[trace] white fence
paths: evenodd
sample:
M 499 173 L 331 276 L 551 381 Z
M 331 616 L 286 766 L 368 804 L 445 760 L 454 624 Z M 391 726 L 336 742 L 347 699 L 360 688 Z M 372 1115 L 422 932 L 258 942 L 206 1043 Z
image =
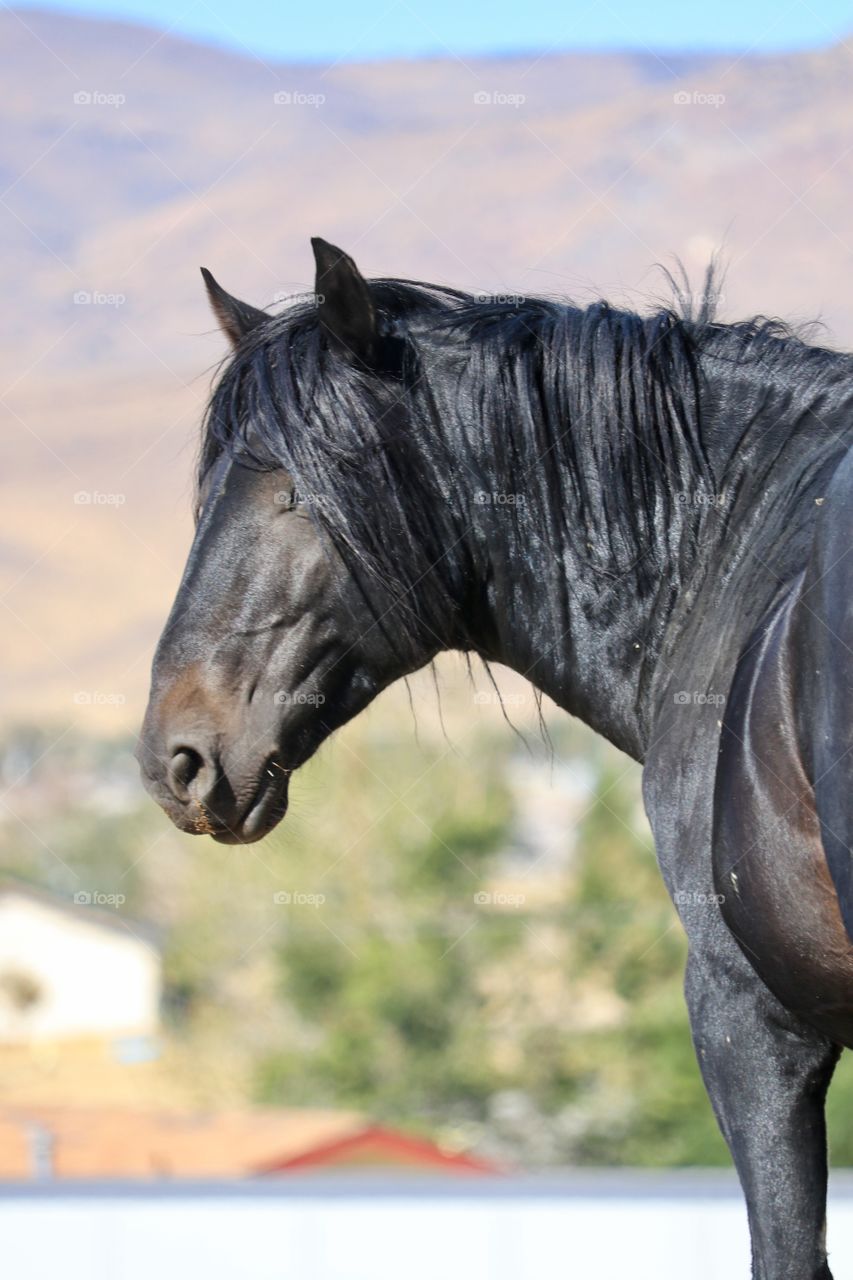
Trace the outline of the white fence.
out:
M 47 1184 L 7 1187 L 0 1192 L 0 1232 L 6 1280 L 250 1280 L 418 1280 L 614 1280 L 748 1280 L 749 1256 L 745 1213 L 735 1180 L 722 1174 L 572 1173 L 546 1178 L 427 1182 L 410 1178 L 327 1178 L 223 1184 Z M 831 1198 L 829 1244 L 836 1275 L 853 1274 L 853 1174 L 836 1175 Z

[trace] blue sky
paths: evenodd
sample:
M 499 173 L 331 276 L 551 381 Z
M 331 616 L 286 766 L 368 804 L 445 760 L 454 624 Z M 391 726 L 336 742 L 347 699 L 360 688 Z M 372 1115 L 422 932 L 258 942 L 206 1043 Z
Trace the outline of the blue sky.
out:
M 266 0 L 87 0 L 31 5 L 24 1 L 17 8 L 37 7 L 132 20 L 272 58 L 324 61 L 433 54 L 450 51 L 460 56 L 482 53 L 589 47 L 676 49 L 707 48 L 773 50 L 825 44 L 853 33 L 853 2 L 837 0 L 701 0 L 585 0 L 341 0 L 299 0 L 295 3 Z

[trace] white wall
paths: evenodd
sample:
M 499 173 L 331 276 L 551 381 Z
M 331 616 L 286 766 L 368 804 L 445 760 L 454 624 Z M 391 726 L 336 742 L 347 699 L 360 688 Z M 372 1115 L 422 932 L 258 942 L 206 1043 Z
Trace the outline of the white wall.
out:
M 531 1194 L 511 1187 L 456 1196 L 446 1190 L 324 1191 L 322 1180 L 316 1190 L 257 1192 L 257 1184 L 233 1190 L 120 1195 L 94 1192 L 80 1197 L 0 1197 L 0 1225 L 5 1273 L 17 1280 L 42 1280 L 50 1274 L 71 1280 L 180 1280 L 192 1275 L 213 1280 L 401 1280 L 590 1280 L 748 1280 L 749 1260 L 745 1211 L 732 1183 L 726 1193 L 698 1188 L 689 1195 L 638 1195 L 624 1178 L 622 1189 L 603 1195 L 593 1182 L 586 1195 L 575 1186 L 569 1193 Z M 829 1240 L 837 1277 L 853 1274 L 853 1193 L 849 1185 L 831 1206 Z M 677 1189 L 678 1174 L 668 1180 Z
M 31 977 L 39 986 L 43 997 L 25 1014 L 15 1010 L 0 989 L 0 1041 L 128 1034 L 153 1034 L 157 1029 L 160 988 L 160 961 L 156 950 L 129 930 L 125 933 L 97 923 L 81 909 L 79 921 L 74 919 L 73 908 L 59 909 L 23 895 L 8 893 L 0 896 L 0 973 L 18 973 Z

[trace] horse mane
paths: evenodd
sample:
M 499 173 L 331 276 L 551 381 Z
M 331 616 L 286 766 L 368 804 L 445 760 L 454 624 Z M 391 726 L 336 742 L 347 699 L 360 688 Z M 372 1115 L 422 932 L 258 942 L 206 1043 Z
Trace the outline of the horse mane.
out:
M 714 496 L 736 488 L 740 510 L 794 434 L 810 414 L 829 416 L 852 400 L 853 359 L 810 344 L 783 322 L 760 317 L 735 325 L 718 323 L 713 314 L 714 280 L 710 272 L 697 310 L 675 280 L 676 302 L 643 315 L 599 302 L 583 307 L 540 297 L 481 297 L 419 281 L 384 279 L 370 282 L 383 329 L 400 354 L 396 371 L 378 378 L 327 351 L 313 303 L 295 303 L 250 333 L 218 379 L 205 416 L 199 482 L 223 452 L 255 467 L 283 469 L 319 527 L 339 550 L 380 617 L 392 611 L 418 632 L 465 645 L 464 605 L 484 571 L 496 578 L 507 604 L 524 597 L 526 575 L 536 575 L 559 635 L 564 631 L 568 592 L 583 592 L 585 583 L 603 598 L 629 573 L 643 595 L 659 591 L 665 565 L 674 592 L 695 563 L 710 520 L 724 523 L 731 515 Z M 748 427 L 720 430 L 721 414 L 710 412 L 708 390 L 711 367 L 733 388 L 733 420 Z

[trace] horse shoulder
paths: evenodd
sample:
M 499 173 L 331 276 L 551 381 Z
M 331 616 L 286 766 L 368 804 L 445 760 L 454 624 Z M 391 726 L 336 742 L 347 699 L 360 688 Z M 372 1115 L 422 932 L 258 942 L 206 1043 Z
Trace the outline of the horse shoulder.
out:
M 754 635 L 739 661 L 723 719 L 715 781 L 712 850 L 714 881 L 724 921 L 761 978 L 784 1005 L 836 1041 L 853 1045 L 853 948 L 842 917 L 839 899 L 827 860 L 815 798 L 798 729 L 798 674 L 804 662 L 796 627 L 802 605 L 802 582 L 798 582 Z

